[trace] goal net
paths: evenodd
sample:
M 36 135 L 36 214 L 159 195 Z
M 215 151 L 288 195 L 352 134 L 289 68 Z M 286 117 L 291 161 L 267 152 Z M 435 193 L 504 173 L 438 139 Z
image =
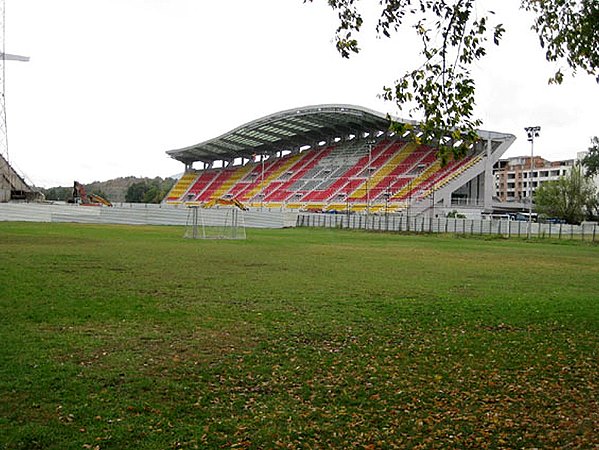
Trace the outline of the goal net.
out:
M 193 239 L 218 239 L 241 240 L 246 239 L 246 235 L 244 215 L 244 211 L 234 207 L 224 207 L 216 209 L 208 209 L 195 206 L 189 207 L 184 238 Z

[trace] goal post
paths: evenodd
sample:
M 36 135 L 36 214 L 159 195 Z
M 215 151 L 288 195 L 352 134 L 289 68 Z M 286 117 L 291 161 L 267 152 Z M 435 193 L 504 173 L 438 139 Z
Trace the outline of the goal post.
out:
M 213 239 L 242 240 L 246 239 L 244 211 L 236 207 L 228 206 L 214 209 L 212 208 L 208 209 L 197 206 L 190 206 L 188 213 L 184 238 L 191 239 Z

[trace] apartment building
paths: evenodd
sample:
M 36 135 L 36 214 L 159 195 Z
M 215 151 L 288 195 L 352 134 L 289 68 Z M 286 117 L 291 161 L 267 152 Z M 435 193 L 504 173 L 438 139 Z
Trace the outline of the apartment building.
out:
M 577 159 L 572 159 L 557 161 L 549 161 L 539 156 L 535 156 L 531 174 L 531 156 L 525 156 L 513 157 L 505 159 L 501 159 L 494 165 L 495 191 L 495 196 L 501 201 L 527 201 L 530 196 L 531 184 L 533 194 L 538 186 L 545 182 L 555 180 L 567 174 L 583 155 L 584 151 L 580 153 Z

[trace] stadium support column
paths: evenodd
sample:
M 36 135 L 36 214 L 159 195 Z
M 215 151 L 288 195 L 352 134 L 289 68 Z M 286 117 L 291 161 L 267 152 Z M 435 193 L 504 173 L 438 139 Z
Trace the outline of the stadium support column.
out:
M 484 211 L 488 213 L 492 212 L 492 201 L 494 188 L 493 171 L 492 150 L 492 146 L 491 135 L 489 132 L 486 144 L 486 157 L 484 173 L 484 182 L 483 205 Z
M 264 204 L 264 154 L 261 154 L 261 182 L 260 187 L 261 185 L 260 198 L 260 208 L 262 211 Z
M 368 216 L 370 215 L 370 190 L 369 192 L 370 184 L 371 165 L 372 155 L 372 150 L 373 144 L 369 142 L 368 147 L 368 165 L 367 169 L 366 192 L 366 205 L 367 219 L 365 220 L 368 220 Z

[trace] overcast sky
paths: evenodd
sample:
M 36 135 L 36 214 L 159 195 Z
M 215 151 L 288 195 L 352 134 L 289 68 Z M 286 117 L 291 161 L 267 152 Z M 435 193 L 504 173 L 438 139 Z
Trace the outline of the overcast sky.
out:
M 184 165 L 169 158 L 164 151 L 188 146 L 217 136 L 247 122 L 288 108 L 327 103 L 353 104 L 404 117 L 393 104 L 382 101 L 376 95 L 414 64 L 415 42 L 400 35 L 390 40 L 374 38 L 374 16 L 368 16 L 361 38 L 362 53 L 346 61 L 337 54 L 333 41 L 336 17 L 323 0 L 314 0 L 316 4 L 303 4 L 302 0 L 239 0 L 217 1 L 175 0 L 6 0 L 6 52 L 30 56 L 30 63 L 6 62 L 6 99 L 10 161 L 37 186 L 71 185 L 74 179 L 84 183 L 124 176 L 168 176 L 182 172 Z M 568 77 L 562 86 L 547 86 L 547 80 L 556 68 L 545 62 L 535 34 L 529 30 L 531 18 L 517 9 L 518 1 L 488 0 L 508 30 L 500 47 L 494 49 L 477 67 L 478 115 L 485 122 L 481 128 L 515 134 L 518 138 L 505 157 L 531 153 L 523 128 L 534 124 L 542 127 L 541 136 L 535 143 L 535 153 L 549 159 L 574 158 L 577 152 L 588 148 L 592 136 L 599 135 L 599 87 L 591 76 Z M 362 0 L 363 5 L 379 3 L 374 0 Z

